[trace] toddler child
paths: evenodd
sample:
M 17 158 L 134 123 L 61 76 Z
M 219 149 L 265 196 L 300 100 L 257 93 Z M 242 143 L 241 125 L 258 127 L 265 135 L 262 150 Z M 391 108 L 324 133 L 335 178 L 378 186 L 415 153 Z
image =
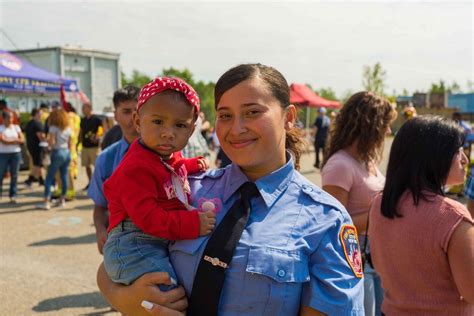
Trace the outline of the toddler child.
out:
M 173 285 L 169 286 L 161 285 L 159 289 L 168 290 L 176 286 L 176 276 L 168 258 L 168 244 L 170 240 L 192 239 L 210 233 L 215 225 L 215 214 L 212 210 L 200 211 L 190 206 L 189 199 L 190 189 L 186 174 L 203 171 L 208 168 L 208 161 L 202 157 L 184 159 L 180 152 L 186 146 L 188 139 L 192 134 L 199 111 L 199 99 L 192 87 L 181 79 L 159 77 L 143 87 L 140 93 L 134 119 L 137 130 L 140 134 L 140 138 L 133 142 L 123 159 L 112 175 L 104 184 L 104 193 L 108 203 L 110 215 L 107 240 L 104 246 L 104 264 L 109 277 L 115 282 L 128 285 L 145 273 L 159 271 L 168 272 Z

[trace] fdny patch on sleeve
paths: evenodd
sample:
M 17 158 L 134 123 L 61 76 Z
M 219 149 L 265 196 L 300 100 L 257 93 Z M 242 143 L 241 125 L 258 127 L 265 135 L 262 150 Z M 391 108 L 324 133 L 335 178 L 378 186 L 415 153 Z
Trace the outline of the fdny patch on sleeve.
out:
M 346 225 L 343 225 L 340 231 L 340 238 L 343 248 L 346 259 L 350 266 L 356 277 L 362 278 L 363 274 L 362 266 L 362 262 L 360 249 L 357 232 L 356 228 L 352 225 Z

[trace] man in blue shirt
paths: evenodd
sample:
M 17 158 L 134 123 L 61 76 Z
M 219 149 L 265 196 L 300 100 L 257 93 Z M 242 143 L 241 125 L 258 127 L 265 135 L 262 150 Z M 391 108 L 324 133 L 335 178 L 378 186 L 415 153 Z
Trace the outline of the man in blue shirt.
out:
M 108 216 L 107 207 L 107 201 L 104 196 L 102 187 L 104 182 L 108 179 L 119 164 L 128 149 L 129 145 L 139 136 L 133 123 L 133 115 L 138 100 L 139 88 L 132 86 L 127 86 L 114 92 L 113 101 L 115 112 L 115 119 L 120 127 L 123 135 L 121 140 L 106 148 L 98 157 L 96 161 L 95 168 L 88 190 L 88 195 L 94 202 L 94 209 L 93 216 L 97 240 L 98 250 L 102 255 L 102 249 L 107 237 Z

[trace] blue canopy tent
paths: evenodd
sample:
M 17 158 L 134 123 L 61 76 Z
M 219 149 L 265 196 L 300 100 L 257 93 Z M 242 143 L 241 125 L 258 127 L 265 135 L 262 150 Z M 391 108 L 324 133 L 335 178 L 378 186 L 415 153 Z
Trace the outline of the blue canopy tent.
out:
M 52 94 L 59 94 L 62 84 L 66 92 L 78 92 L 79 90 L 76 80 L 59 76 L 37 67 L 22 59 L 6 51 L 0 50 L 0 89 L 6 92 Z

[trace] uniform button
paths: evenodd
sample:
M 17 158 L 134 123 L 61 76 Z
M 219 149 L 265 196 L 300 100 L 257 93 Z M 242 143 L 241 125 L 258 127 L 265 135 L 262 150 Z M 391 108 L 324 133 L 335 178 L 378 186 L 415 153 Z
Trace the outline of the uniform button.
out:
M 307 192 L 312 192 L 313 190 L 313 188 L 312 187 L 307 185 L 303 185 L 302 187 L 304 192 L 309 193 Z
M 277 272 L 279 277 L 284 277 L 286 273 L 285 272 L 283 269 L 279 269 L 281 270 L 277 270 L 279 271 Z

